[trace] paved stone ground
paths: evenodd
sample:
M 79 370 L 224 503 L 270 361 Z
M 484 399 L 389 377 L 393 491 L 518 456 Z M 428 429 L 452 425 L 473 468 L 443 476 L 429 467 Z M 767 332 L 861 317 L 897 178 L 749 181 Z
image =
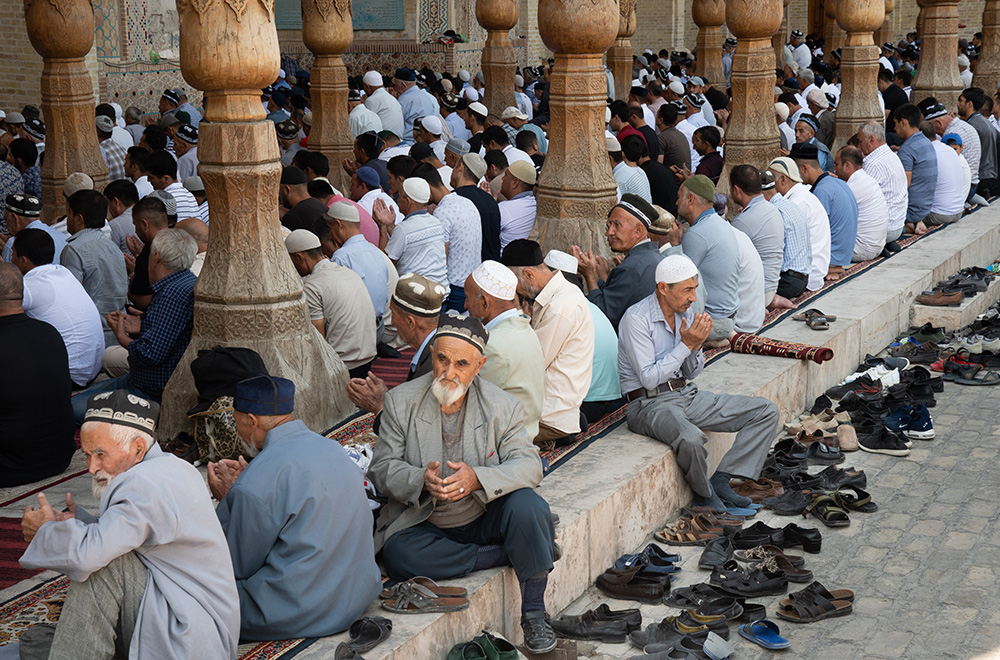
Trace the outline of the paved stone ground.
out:
M 777 527 L 793 521 L 822 529 L 824 547 L 819 555 L 805 554 L 807 566 L 828 589 L 849 588 L 857 594 L 853 614 L 809 624 L 787 623 L 773 615 L 777 597 L 759 598 L 792 646 L 784 655 L 801 659 L 843 660 L 971 658 L 1000 648 L 1000 528 L 996 525 L 1000 509 L 1000 479 L 996 476 L 1000 443 L 1000 388 L 946 385 L 932 412 L 937 438 L 931 441 L 916 441 L 909 456 L 900 458 L 862 452 L 849 453 L 842 467 L 851 466 L 865 470 L 870 494 L 880 507 L 878 513 L 853 513 L 849 528 L 828 529 L 818 520 L 775 516 L 764 510 L 755 518 Z M 701 548 L 676 548 L 684 557 L 674 587 L 707 581 L 710 573 L 696 567 Z M 581 644 L 579 656 L 600 660 L 624 659 L 641 652 L 624 644 Z M 614 609 L 636 606 L 633 602 L 610 599 L 593 587 L 565 611 L 576 614 L 606 601 Z M 773 654 L 741 638 L 733 625 L 729 641 L 737 648 L 733 660 L 769 659 Z M 680 612 L 672 607 L 641 605 L 644 626 Z M 792 591 L 806 586 L 792 583 Z M 801 554 L 800 547 L 787 552 Z

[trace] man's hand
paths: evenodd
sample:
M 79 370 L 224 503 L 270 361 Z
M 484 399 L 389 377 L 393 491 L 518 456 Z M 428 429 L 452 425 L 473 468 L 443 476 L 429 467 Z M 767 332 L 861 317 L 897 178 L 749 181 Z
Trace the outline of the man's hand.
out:
M 357 161 L 353 159 L 344 159 L 342 163 L 343 168 L 345 172 L 352 176 L 353 176 L 359 167 L 359 165 Z
M 357 378 L 351 378 L 346 387 L 349 399 L 358 407 L 369 412 L 377 413 L 381 411 L 383 406 L 384 396 L 388 389 L 384 381 L 372 372 L 365 379 Z
M 395 223 L 396 217 L 394 212 L 390 209 L 382 198 L 378 198 L 373 202 L 372 217 L 379 225 L 391 230 Z
M 76 517 L 76 505 L 71 493 L 67 492 L 65 496 L 65 500 L 67 511 L 55 512 L 55 521 L 61 521 L 73 519 Z
M 2 249 L 10 239 L 10 236 L 6 234 L 0 233 L 0 249 Z
M 134 257 L 137 257 L 142 252 L 144 245 L 137 235 L 131 234 L 126 237 L 126 245 Z
M 686 165 L 682 164 L 681 166 L 674 165 L 670 168 L 675 177 L 678 181 L 683 182 L 692 176 L 692 172 Z
M 596 276 L 600 279 L 607 280 L 610 274 L 610 271 L 612 267 L 604 257 L 600 255 L 592 255 L 596 268 Z M 623 259 L 625 255 L 621 255 Z
M 683 236 L 685 232 L 685 228 L 682 222 L 676 219 L 675 221 L 667 232 L 667 241 L 673 246 L 681 245 Z
M 424 477 L 425 490 L 434 497 L 440 500 L 444 499 L 443 482 L 439 475 L 440 463 L 436 461 L 432 461 L 426 466 Z
M 130 276 L 134 275 L 136 259 L 133 255 L 127 253 L 123 253 L 123 257 L 125 262 L 127 273 Z
M 213 496 L 218 500 L 223 500 L 241 473 L 248 465 L 245 459 L 241 455 L 238 460 L 224 459 L 216 463 L 209 462 L 207 471 L 209 488 Z
M 105 318 L 108 324 L 120 346 L 127 348 L 129 344 L 134 340 L 129 336 L 128 325 L 128 315 L 118 311 L 107 314 Z
M 457 501 L 463 499 L 482 487 L 474 470 L 464 462 L 455 462 L 447 461 L 446 466 L 455 471 L 452 475 L 443 480 L 441 490 L 442 496 L 437 499 L 445 501 Z
M 56 512 L 52 508 L 44 494 L 41 493 L 37 496 L 39 508 L 30 505 L 25 508 L 22 520 L 22 531 L 25 542 L 30 543 L 41 526 L 47 522 L 57 520 Z
M 682 323 L 680 331 L 682 342 L 692 351 L 698 350 L 710 334 L 712 327 L 712 317 L 707 313 L 695 314 L 690 326 L 687 325 L 686 319 L 682 319 Z

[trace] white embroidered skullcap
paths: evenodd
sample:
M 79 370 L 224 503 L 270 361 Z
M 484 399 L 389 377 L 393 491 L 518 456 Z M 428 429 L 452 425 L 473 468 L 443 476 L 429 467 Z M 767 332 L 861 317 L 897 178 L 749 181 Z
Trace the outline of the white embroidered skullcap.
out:
M 578 262 L 577 258 L 563 251 L 552 249 L 545 256 L 543 262 L 545 265 L 563 272 L 573 273 L 574 274 L 578 273 Z
M 469 103 L 468 110 L 473 112 L 485 118 L 488 114 L 488 110 L 486 106 L 481 103 L 477 102 Z
M 606 107 L 605 116 L 605 124 L 609 124 L 611 119 L 611 112 L 610 107 Z
M 373 70 L 365 73 L 363 79 L 363 83 L 372 87 L 383 87 L 383 78 L 381 74 Z
M 683 95 L 685 92 L 684 85 L 680 81 L 675 79 L 668 84 L 668 89 L 674 93 L 678 95 Z
M 422 118 L 420 121 L 422 128 L 430 133 L 431 135 L 440 136 L 443 130 L 442 122 L 439 116 L 435 115 L 429 115 Z
M 429 185 L 425 179 L 413 177 L 404 180 L 403 185 L 403 190 L 406 196 L 418 204 L 427 204 L 431 198 Z
M 656 269 L 655 274 L 655 279 L 657 283 L 663 283 L 672 284 L 684 281 L 700 275 L 696 266 L 687 256 L 680 254 L 676 254 L 668 256 L 661 260 Z
M 501 300 L 513 300 L 516 294 L 517 280 L 516 276 L 509 268 L 493 260 L 486 260 L 472 272 L 472 276 L 476 285 L 486 293 Z
M 332 204 L 329 208 L 326 215 L 334 219 L 338 219 L 342 221 L 354 223 L 360 223 L 360 217 L 356 206 L 350 202 L 342 200 Z
M 480 100 L 480 95 L 478 91 L 473 87 L 466 87 L 463 91 L 463 95 L 469 103 L 472 103 Z

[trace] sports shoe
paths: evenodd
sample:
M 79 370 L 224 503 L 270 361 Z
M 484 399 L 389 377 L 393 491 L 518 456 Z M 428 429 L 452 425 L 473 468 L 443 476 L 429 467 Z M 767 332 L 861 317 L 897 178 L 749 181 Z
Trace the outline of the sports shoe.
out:
M 558 641 L 547 614 L 544 610 L 528 611 L 522 615 L 521 626 L 524 634 L 525 648 L 533 654 L 543 654 L 552 651 L 558 645 Z
M 857 427 L 859 447 L 864 451 L 895 456 L 908 456 L 911 451 L 895 432 L 889 430 L 883 425 L 861 428 Z
M 882 391 L 882 383 L 878 380 L 874 380 L 867 374 L 862 374 L 858 377 L 850 382 L 845 382 L 839 385 L 832 387 L 826 391 L 826 395 L 833 399 L 841 399 L 849 392 L 876 394 Z
M 923 440 L 930 440 L 935 438 L 935 432 L 933 428 L 932 419 L 926 405 L 919 405 L 912 408 L 911 409 L 903 430 L 904 435 L 909 438 Z

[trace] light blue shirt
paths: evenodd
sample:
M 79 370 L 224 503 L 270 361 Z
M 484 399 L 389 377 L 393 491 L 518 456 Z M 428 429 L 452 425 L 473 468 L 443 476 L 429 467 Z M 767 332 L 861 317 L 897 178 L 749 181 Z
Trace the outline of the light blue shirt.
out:
M 460 115 L 456 112 L 452 112 L 444 119 L 452 133 L 453 137 L 467 141 L 472 138 L 472 134 L 466 126 L 464 121 Z
M 359 234 L 349 238 L 331 257 L 331 261 L 345 267 L 349 268 L 361 277 L 369 294 L 377 317 L 382 317 L 388 303 L 388 275 L 387 264 L 377 248 L 366 240 L 363 235 Z
M 708 209 L 700 215 L 693 226 L 684 235 L 682 239 L 683 253 L 694 262 L 698 269 L 706 288 L 706 299 L 705 310 L 715 319 L 731 317 L 737 310 L 739 303 L 739 271 L 737 265 L 739 252 L 735 236 L 731 233 L 735 230 L 712 209 Z
M 56 265 L 60 265 L 60 256 L 66 245 L 66 235 L 50 226 L 38 220 L 34 220 L 25 227 L 25 229 L 41 229 L 50 235 L 54 242 L 54 257 L 52 263 Z M 13 237 L 8 240 L 0 254 L 3 260 L 9 263 L 11 261 L 14 242 L 16 237 Z
M 294 420 L 277 426 L 267 433 L 261 453 L 245 468 L 216 510 L 232 555 L 240 606 L 241 640 L 250 641 L 326 636 L 346 630 L 376 597 L 381 587 L 381 577 L 374 558 L 371 511 L 364 489 L 362 472 L 340 445 L 309 430 L 301 420 Z
M 583 401 L 611 401 L 621 397 L 617 365 L 618 357 L 618 338 L 612 325 L 601 309 L 588 300 L 595 331 L 595 345 L 591 385 Z
M 859 212 L 856 199 L 847 183 L 828 174 L 822 174 L 812 187 L 812 192 L 821 202 L 828 215 L 831 233 L 831 249 L 830 264 L 845 267 L 851 264 L 855 247 Z
M 411 372 L 415 369 L 419 360 L 427 346 L 433 338 L 435 333 L 431 331 L 425 338 L 411 360 L 410 367 Z
M 414 121 L 418 118 L 431 115 L 439 115 L 438 105 L 433 96 L 414 85 L 398 97 L 403 116 L 403 131 L 404 135 L 400 136 L 400 145 L 409 146 L 415 143 L 412 136 Z
M 674 314 L 674 329 L 669 328 L 655 293 L 628 308 L 619 326 L 618 368 L 621 392 L 628 393 L 640 388 L 653 389 L 668 381 L 682 376 L 690 380 L 701 372 L 706 362 L 701 348 L 693 353 L 682 341 L 680 331 L 682 319 L 689 325 L 693 322 L 694 313 L 690 308 L 683 314 Z
M 501 313 L 485 324 L 484 328 L 488 331 L 506 319 L 510 317 L 518 316 L 521 312 L 516 308 L 512 308 Z
M 906 223 L 916 223 L 922 221 L 930 213 L 936 190 L 937 174 L 937 156 L 930 141 L 918 130 L 900 146 L 897 155 L 905 172 L 911 172 L 911 179 L 908 189 L 908 204 L 906 214 Z
M 769 200 L 778 210 L 782 216 L 784 231 L 784 249 L 781 270 L 796 272 L 808 276 L 811 271 L 812 250 L 808 225 L 802 212 L 798 205 L 786 199 L 778 192 Z
M 180 104 L 176 109 L 176 112 L 186 112 L 190 118 L 190 124 L 197 129 L 202 118 L 202 114 L 193 106 L 188 102 Z
M 538 125 L 529 122 L 524 125 L 521 130 L 524 131 L 529 131 L 535 134 L 537 138 L 539 151 L 542 155 L 547 153 L 548 142 L 544 132 Z

